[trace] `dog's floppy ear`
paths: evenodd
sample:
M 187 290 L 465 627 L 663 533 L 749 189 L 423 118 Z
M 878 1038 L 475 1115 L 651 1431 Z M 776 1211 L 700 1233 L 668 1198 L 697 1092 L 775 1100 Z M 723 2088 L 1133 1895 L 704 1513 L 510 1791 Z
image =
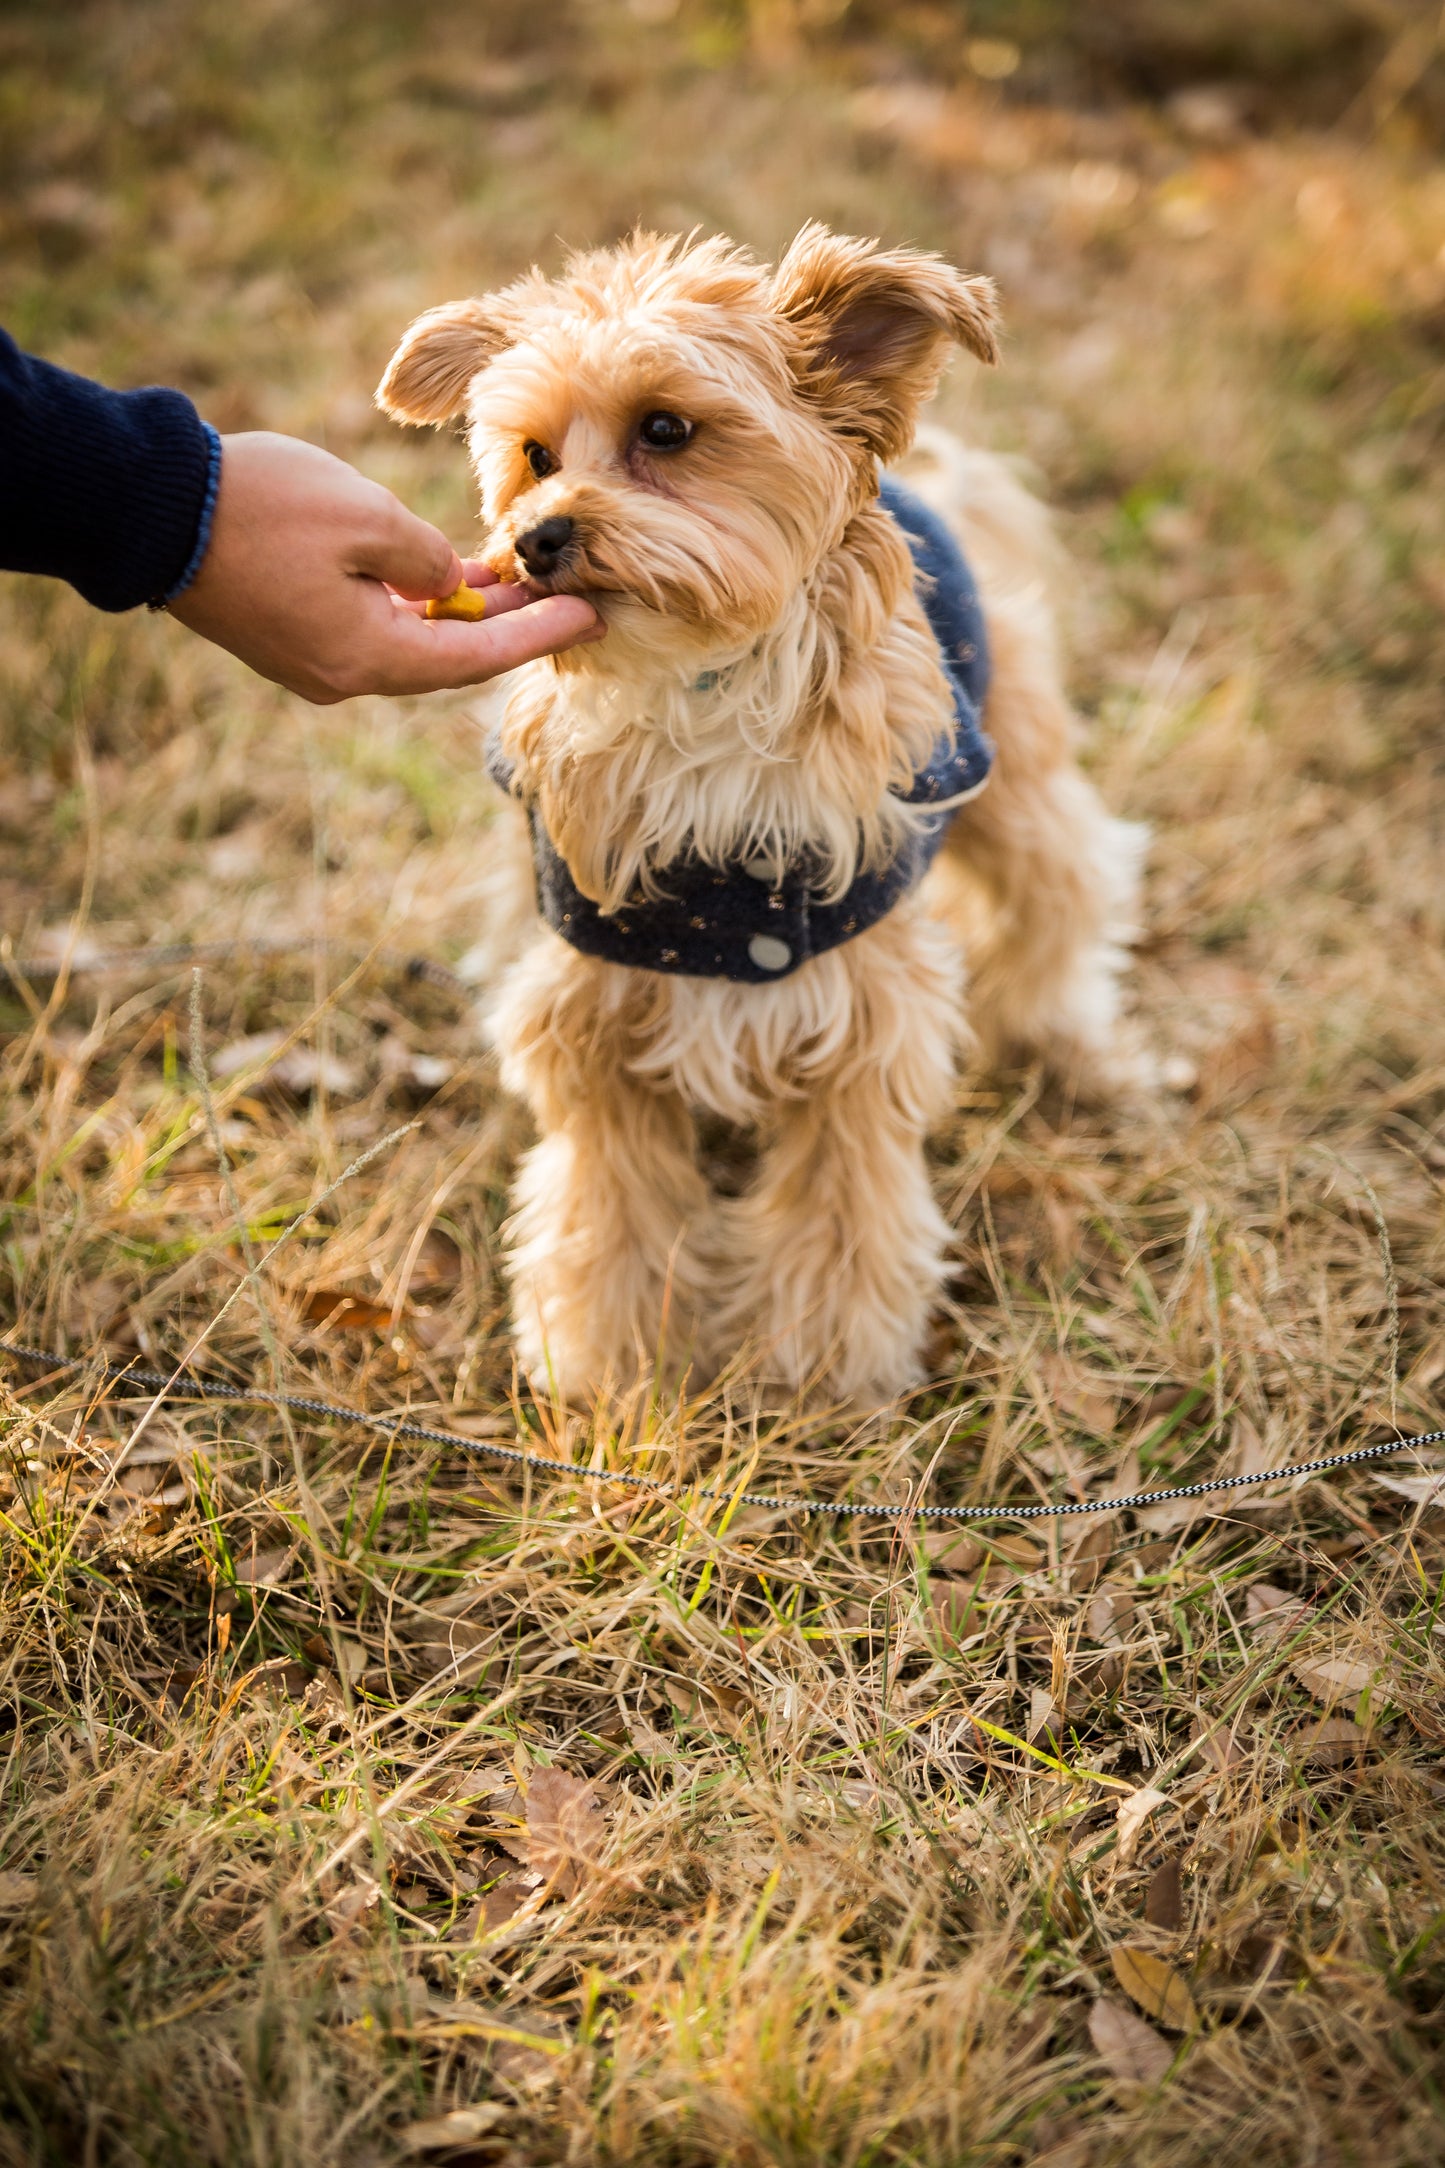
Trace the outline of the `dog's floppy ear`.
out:
M 801 230 L 774 273 L 773 304 L 803 337 L 805 356 L 800 380 L 804 391 L 824 409 L 834 426 L 860 439 L 882 459 L 897 457 L 908 446 L 919 409 L 936 387 L 951 340 L 959 342 L 988 364 L 998 361 L 996 296 L 990 279 L 964 276 L 936 254 L 911 250 L 883 250 L 875 243 L 834 234 L 817 223 Z
M 487 300 L 468 299 L 433 308 L 416 319 L 408 329 L 391 360 L 375 395 L 377 404 L 395 420 L 416 424 L 446 422 L 462 409 L 472 378 L 507 341 L 507 333 Z

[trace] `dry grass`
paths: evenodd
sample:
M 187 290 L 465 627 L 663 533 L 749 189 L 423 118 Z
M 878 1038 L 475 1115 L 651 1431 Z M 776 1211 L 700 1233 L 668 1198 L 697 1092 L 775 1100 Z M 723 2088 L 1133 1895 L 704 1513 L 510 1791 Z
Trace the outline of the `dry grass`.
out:
M 1000 275 L 1012 333 L 1007 370 L 949 408 L 1045 476 L 1080 571 L 1077 674 L 1109 793 L 1158 832 L 1138 1006 L 1189 1088 L 1146 1117 L 1086 1114 L 1019 1077 L 977 1080 L 935 1155 L 961 1258 L 936 1391 L 863 1430 L 752 1412 L 743 1393 L 636 1409 L 626 1439 L 513 1398 L 496 1261 L 501 1197 L 521 1134 L 455 1002 L 363 960 L 376 942 L 455 960 L 475 939 L 487 807 L 468 700 L 306 712 L 160 622 L 106 622 L 35 582 L 0 595 L 0 926 L 16 948 L 283 933 L 318 946 L 207 974 L 200 996 L 229 1182 L 218 1168 L 175 974 L 0 995 L 4 1322 L 47 1344 L 173 1356 L 207 1330 L 207 1363 L 609 1463 L 845 1494 L 1036 1499 L 1300 1457 L 1390 1424 L 1432 1425 L 1445 1358 L 1439 1198 L 1445 1077 L 1439 746 L 1445 181 L 1378 82 L 1341 135 L 1253 134 L 1207 108 L 1045 104 L 970 76 L 952 16 L 921 7 L 814 34 L 807 9 L 754 8 L 754 39 L 691 2 L 659 28 L 599 4 L 532 30 L 521 6 L 415 17 L 389 5 L 25 7 L 0 24 L 0 234 L 11 328 L 81 367 L 185 382 L 219 423 L 318 434 L 465 535 L 471 512 L 455 447 L 389 432 L 365 405 L 394 333 L 415 308 L 632 221 L 709 222 L 773 247 L 806 214 L 935 243 Z M 424 2149 L 478 2162 L 849 2163 L 1420 2163 L 1442 2152 L 1444 1518 L 1368 1474 L 1162 1525 L 1126 1516 L 1079 1552 L 1077 1523 L 960 1546 L 625 1500 L 598 1483 L 495 1480 L 484 1465 L 256 1411 L 164 1408 L 122 1462 L 138 1407 L 9 1370 L 2 1398 L 0 2157 L 17 2163 L 352 2164 Z M 280 1029 L 307 1063 L 220 1075 L 222 1050 Z M 1130 1990 L 1177 2022 L 1123 2039 Z M 416 1125 L 322 1201 L 349 1163 L 406 1120 Z M 1163 1793 L 1131 1838 L 1121 1799 Z

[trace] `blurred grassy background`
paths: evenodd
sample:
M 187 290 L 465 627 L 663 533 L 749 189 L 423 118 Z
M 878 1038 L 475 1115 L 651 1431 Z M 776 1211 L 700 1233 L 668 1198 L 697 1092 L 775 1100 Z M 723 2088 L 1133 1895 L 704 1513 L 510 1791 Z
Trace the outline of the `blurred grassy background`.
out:
M 514 1490 L 425 1452 L 370 1453 L 351 1435 L 240 1410 L 169 1416 L 122 1468 L 123 1415 L 32 1390 L 0 1388 L 0 2158 L 19 2163 L 476 2161 L 863 2164 L 1427 2161 L 1440 2155 L 1442 1513 L 1367 1477 L 1278 1496 L 1253 1513 L 1113 1524 L 1087 1557 L 1017 1537 L 985 1554 L 598 1505 L 585 1485 Z M 610 0 L 403 7 L 392 0 L 15 0 L 0 16 L 0 315 L 23 344 L 118 383 L 177 382 L 219 426 L 308 434 L 385 480 L 466 543 L 475 517 L 459 445 L 390 428 L 369 401 L 396 335 L 417 310 L 644 223 L 722 228 L 770 253 L 806 218 L 937 247 L 1001 284 L 1006 366 L 944 387 L 946 417 L 1022 462 L 1054 506 L 1076 574 L 1074 679 L 1109 799 L 1156 828 L 1136 1001 L 1178 1088 L 1150 1113 L 1078 1110 L 1023 1077 L 972 1079 L 934 1157 L 961 1251 L 935 1391 L 861 1436 L 798 1419 L 752 1433 L 720 1399 L 654 1414 L 649 1466 L 733 1468 L 774 1489 L 930 1481 L 947 1497 L 1114 1489 L 1297 1457 L 1388 1426 L 1433 1424 L 1445 1375 L 1441 687 L 1445 680 L 1445 184 L 1439 11 L 1381 0 L 978 0 L 978 5 Z M 523 1127 L 454 1005 L 322 949 L 207 973 L 201 998 L 238 1202 L 219 1183 L 173 976 L 0 996 L 0 1310 L 46 1343 L 174 1355 L 239 1285 L 237 1214 L 263 1252 L 298 1212 L 297 1237 L 209 1342 L 213 1360 L 534 1442 L 552 1419 L 512 1400 L 496 1233 Z M 57 588 L 0 584 L 0 937 L 22 954 L 248 933 L 462 956 L 477 938 L 487 818 L 472 698 L 306 710 L 160 620 L 103 620 Z M 551 1764 L 599 1781 L 609 1864 L 545 1901 L 518 1880 L 531 1778 Z M 1118 1952 L 1142 1949 L 1192 1997 L 1173 2075 L 1097 2015 L 1112 1999 L 1163 2023 Z M 1135 1850 L 1119 1845 L 1110 1781 L 1167 1792 Z M 420 1126 L 316 1210 L 324 1184 L 406 1118 Z M 635 1447 L 574 1423 L 563 1445 L 627 1462 Z

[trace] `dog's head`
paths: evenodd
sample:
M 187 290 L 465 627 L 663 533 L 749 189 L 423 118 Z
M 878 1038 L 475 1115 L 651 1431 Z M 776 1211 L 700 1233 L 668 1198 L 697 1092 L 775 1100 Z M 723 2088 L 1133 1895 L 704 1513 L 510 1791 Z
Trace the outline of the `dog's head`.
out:
M 903 452 L 954 340 L 989 362 L 996 358 L 994 295 L 988 280 L 964 277 L 935 255 L 882 248 L 809 225 L 773 271 L 723 240 L 636 238 L 616 250 L 578 256 L 555 282 L 535 272 L 497 293 L 431 310 L 407 330 L 376 395 L 387 413 L 410 423 L 440 423 L 466 413 L 488 531 L 486 559 L 502 577 L 594 599 L 608 622 L 607 669 L 627 656 L 691 660 L 746 646 L 767 630 L 876 486 L 876 463 Z

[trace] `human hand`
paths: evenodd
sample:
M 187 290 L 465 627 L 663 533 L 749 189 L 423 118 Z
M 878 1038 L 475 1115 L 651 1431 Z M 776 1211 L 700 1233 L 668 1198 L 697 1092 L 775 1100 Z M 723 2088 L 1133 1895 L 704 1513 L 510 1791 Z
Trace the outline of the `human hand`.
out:
M 440 532 L 407 510 L 391 493 L 316 446 L 275 434 L 257 431 L 223 438 L 220 484 L 209 545 L 196 579 L 168 608 L 177 621 L 235 654 L 260 674 L 319 705 L 367 693 L 408 694 L 476 684 L 536 658 L 603 635 L 605 628 L 589 603 L 568 594 L 535 599 L 474 563 L 464 569 L 469 583 L 489 588 L 485 621 L 427 620 L 418 606 L 453 592 L 464 577 L 463 563 Z

